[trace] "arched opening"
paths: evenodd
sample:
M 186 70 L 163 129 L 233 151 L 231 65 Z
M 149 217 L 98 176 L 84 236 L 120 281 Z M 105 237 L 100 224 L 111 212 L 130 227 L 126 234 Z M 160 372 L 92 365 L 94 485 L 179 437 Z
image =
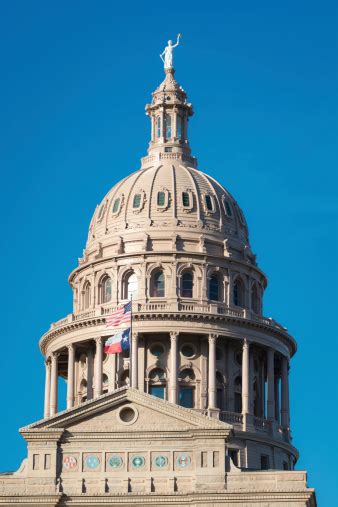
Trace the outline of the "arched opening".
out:
M 251 307 L 252 311 L 259 315 L 260 312 L 260 300 L 258 291 L 257 286 L 258 285 L 254 284 L 251 289 Z
M 166 398 L 166 373 L 160 368 L 155 368 L 150 372 L 149 377 L 149 385 L 148 389 L 150 394 L 159 398 L 164 399 Z
M 219 275 L 215 273 L 210 276 L 208 292 L 209 300 L 216 301 L 220 301 L 221 299 L 220 282 Z
M 161 118 L 162 117 L 158 116 L 156 122 L 156 126 L 157 136 L 158 138 L 161 137 Z
M 190 368 L 186 368 L 180 372 L 178 380 L 179 380 L 179 405 L 188 408 L 195 408 L 195 399 L 196 379 L 194 371 Z
M 152 274 L 150 288 L 150 293 L 151 297 L 165 297 L 165 279 L 164 272 L 161 270 L 157 270 Z
M 217 399 L 217 406 L 221 411 L 225 410 L 225 386 L 224 379 L 223 375 L 219 372 L 217 370 L 216 375 L 216 379 Z
M 176 121 L 177 137 L 180 141 L 182 138 L 182 131 L 183 133 L 182 124 L 182 117 L 179 115 L 176 116 Z
M 233 286 L 233 303 L 235 306 L 244 307 L 244 285 L 241 279 L 237 278 L 234 283 Z
M 110 277 L 106 274 L 101 280 L 99 286 L 99 292 L 100 292 L 99 296 L 99 300 L 101 304 L 107 303 L 111 301 L 112 293 L 112 285 Z
M 237 413 L 242 413 L 242 381 L 241 376 L 239 376 L 235 378 L 234 385 L 234 411 Z
M 166 114 L 165 117 L 165 138 L 167 139 L 171 139 L 172 135 L 172 118 L 170 114 Z
M 82 309 L 85 310 L 89 308 L 91 303 L 91 286 L 90 282 L 86 281 L 83 288 L 82 299 Z
M 134 272 L 130 272 L 132 273 L 127 274 L 124 279 L 123 290 L 123 298 L 127 300 L 136 299 L 138 292 L 138 280 L 136 275 Z
M 191 271 L 187 271 L 183 273 L 182 278 L 181 293 L 181 297 L 188 298 L 192 298 L 193 296 L 193 274 Z

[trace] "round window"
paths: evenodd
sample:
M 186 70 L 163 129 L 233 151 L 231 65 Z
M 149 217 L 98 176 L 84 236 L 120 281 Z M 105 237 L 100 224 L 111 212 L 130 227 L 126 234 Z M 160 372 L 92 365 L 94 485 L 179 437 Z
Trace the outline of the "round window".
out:
M 119 420 L 123 423 L 129 425 L 129 424 L 133 424 L 136 420 L 138 416 L 138 413 L 136 409 L 129 405 L 120 408 L 117 415 Z
M 161 356 L 164 352 L 164 347 L 160 344 L 155 344 L 151 346 L 150 350 L 151 354 L 157 357 Z
M 195 353 L 194 348 L 190 345 L 186 344 L 182 346 L 181 351 L 182 355 L 186 356 L 185 357 L 189 358 L 193 357 Z

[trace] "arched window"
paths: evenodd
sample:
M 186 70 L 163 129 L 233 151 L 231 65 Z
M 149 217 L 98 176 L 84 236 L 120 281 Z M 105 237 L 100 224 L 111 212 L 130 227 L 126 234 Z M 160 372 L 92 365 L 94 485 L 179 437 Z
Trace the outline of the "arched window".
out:
M 244 289 L 243 282 L 238 278 L 234 281 L 233 288 L 233 304 L 236 306 L 244 307 Z
M 154 271 L 156 272 L 152 275 L 151 282 L 151 297 L 164 297 L 165 295 L 165 279 L 163 271 Z
M 166 395 L 166 376 L 165 372 L 161 369 L 159 368 L 155 368 L 150 372 L 149 377 L 149 394 L 150 394 L 159 398 L 164 399 L 165 399 Z
M 217 370 L 216 374 L 216 378 L 217 396 L 217 407 L 221 410 L 225 410 L 225 385 L 223 375 L 219 372 Z
M 185 271 L 182 276 L 181 297 L 188 298 L 192 298 L 193 296 L 193 276 L 192 272 L 188 271 Z
M 100 290 L 100 295 L 99 299 L 101 304 L 107 303 L 111 301 L 112 293 L 112 285 L 110 277 L 106 275 L 101 280 L 99 288 Z
M 212 196 L 208 194 L 206 194 L 205 197 L 205 204 L 208 211 L 213 212 L 214 210 L 214 201 Z
M 166 203 L 166 193 L 163 191 L 159 191 L 157 195 L 157 206 L 162 207 L 164 207 Z
M 182 195 L 182 203 L 184 208 L 189 208 L 191 207 L 190 198 L 190 193 L 188 192 L 183 192 Z
M 87 281 L 86 281 L 83 288 L 82 299 L 82 309 L 85 310 L 89 308 L 91 303 L 91 284 Z
M 177 115 L 176 120 L 177 137 L 180 141 L 182 138 L 182 130 L 183 132 L 182 125 L 182 117 L 179 115 Z
M 220 282 L 219 277 L 217 274 L 213 274 L 210 279 L 209 282 L 209 299 L 214 301 L 218 301 L 221 299 L 220 294 Z
M 251 310 L 257 314 L 261 313 L 260 312 L 260 301 L 257 286 L 258 285 L 254 284 L 251 289 Z
M 172 119 L 170 114 L 166 114 L 165 117 L 165 135 L 166 139 L 170 139 L 172 136 Z
M 161 117 L 159 116 L 158 115 L 156 125 L 157 133 L 157 137 L 161 137 Z
M 121 199 L 120 198 L 116 198 L 114 201 L 112 209 L 112 213 L 115 214 L 117 214 L 119 212 L 120 208 Z
M 141 197 L 142 197 L 140 193 L 136 194 L 135 193 L 133 200 L 133 209 L 136 209 L 140 208 L 141 204 Z
M 193 369 L 187 368 L 180 372 L 179 377 L 179 398 L 178 403 L 182 406 L 188 408 L 194 408 L 195 404 L 195 394 L 196 380 L 195 375 Z
M 234 411 L 237 413 L 242 413 L 242 380 L 240 376 L 237 376 L 234 382 Z
M 134 299 L 137 297 L 138 291 L 138 282 L 136 274 L 133 272 L 128 274 L 125 278 L 124 283 L 123 294 L 123 298 L 129 300 Z

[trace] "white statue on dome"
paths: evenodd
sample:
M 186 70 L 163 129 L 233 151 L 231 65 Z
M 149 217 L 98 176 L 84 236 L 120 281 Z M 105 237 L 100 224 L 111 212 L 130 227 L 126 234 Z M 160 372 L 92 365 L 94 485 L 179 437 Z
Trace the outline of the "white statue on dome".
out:
M 172 41 L 170 40 L 169 39 L 168 44 L 160 56 L 164 64 L 164 69 L 172 69 L 173 67 L 173 49 L 177 47 L 179 44 L 180 39 L 182 35 L 179 33 L 177 36 L 177 40 L 176 44 L 173 45 Z

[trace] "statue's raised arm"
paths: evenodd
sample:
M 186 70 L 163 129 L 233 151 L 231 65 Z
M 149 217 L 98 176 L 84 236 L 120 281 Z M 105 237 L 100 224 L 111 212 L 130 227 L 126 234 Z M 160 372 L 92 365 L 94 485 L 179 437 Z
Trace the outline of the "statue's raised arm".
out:
M 179 45 L 181 34 L 177 34 L 177 40 L 176 44 L 173 45 L 171 40 L 168 41 L 168 44 L 164 50 L 160 55 L 160 57 L 164 63 L 164 69 L 172 69 L 173 67 L 173 49 Z

